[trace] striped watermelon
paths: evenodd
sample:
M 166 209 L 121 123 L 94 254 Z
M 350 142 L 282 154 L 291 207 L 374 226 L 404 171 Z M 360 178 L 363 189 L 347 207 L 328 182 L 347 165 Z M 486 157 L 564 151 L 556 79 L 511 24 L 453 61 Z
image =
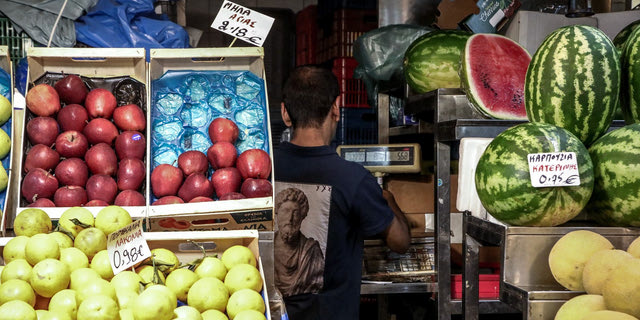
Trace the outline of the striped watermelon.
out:
M 550 123 L 564 128 L 576 135 L 587 147 L 608 130 L 618 101 L 621 74 L 619 55 L 612 42 L 602 31 L 590 26 L 573 25 L 557 29 L 547 36 L 532 58 L 525 80 L 525 107 L 530 121 Z
M 621 61 L 622 75 L 621 80 L 620 105 L 626 123 L 629 124 L 640 122 L 640 28 L 635 28 L 630 34 L 623 48 L 621 56 Z
M 516 42 L 504 36 L 493 34 L 474 34 L 468 39 L 462 55 L 462 63 L 461 80 L 467 97 L 473 107 L 479 112 L 488 117 L 499 119 L 527 120 L 526 111 L 524 105 L 524 87 L 525 77 L 531 58 L 528 52 Z
M 528 122 L 510 128 L 498 135 L 488 146 L 480 158 L 476 168 L 475 183 L 478 196 L 486 210 L 498 220 L 512 225 L 529 226 L 555 226 L 566 222 L 578 215 L 587 203 L 592 193 L 594 181 L 592 163 L 587 150 L 578 138 L 565 129 L 549 124 Z M 528 161 L 529 153 L 575 152 L 580 175 L 580 186 L 534 188 L 531 183 Z
M 633 30 L 635 30 L 640 24 L 640 20 L 636 20 L 626 26 L 616 35 L 612 41 L 615 47 L 621 52 L 623 48 L 623 46 Z
M 403 69 L 406 81 L 413 90 L 418 93 L 425 93 L 440 88 L 460 88 L 460 82 L 459 71 L 461 54 L 467 40 L 472 33 L 456 30 L 438 30 L 426 34 L 418 38 L 410 45 L 405 53 L 403 64 Z
M 589 149 L 589 153 L 593 162 L 595 183 L 593 194 L 586 208 L 587 214 L 604 224 L 626 226 L 640 226 L 640 124 L 636 123 L 609 132 L 595 142 Z

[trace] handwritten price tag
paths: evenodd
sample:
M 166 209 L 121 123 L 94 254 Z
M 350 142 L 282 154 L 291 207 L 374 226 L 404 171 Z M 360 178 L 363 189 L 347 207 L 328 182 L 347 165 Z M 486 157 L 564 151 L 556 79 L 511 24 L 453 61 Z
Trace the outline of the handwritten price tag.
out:
M 225 0 L 222 5 L 211 26 L 213 28 L 249 43 L 258 46 L 262 46 L 274 22 L 274 18 L 268 16 L 229 1 Z
M 151 253 L 147 243 L 143 235 L 142 220 L 136 220 L 131 224 L 110 234 L 108 238 L 107 247 L 109 257 L 113 273 L 116 274 L 131 267 L 147 258 L 151 256 Z
M 528 161 L 532 187 L 551 187 L 574 186 L 579 186 L 580 182 L 579 171 L 575 152 L 558 152 L 556 153 L 537 153 L 528 155 Z

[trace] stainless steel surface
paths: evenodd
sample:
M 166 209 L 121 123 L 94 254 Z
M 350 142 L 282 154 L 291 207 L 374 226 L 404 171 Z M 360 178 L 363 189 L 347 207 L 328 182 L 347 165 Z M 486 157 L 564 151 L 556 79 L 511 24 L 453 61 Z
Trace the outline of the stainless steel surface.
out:
M 430 122 L 439 123 L 452 120 L 461 119 L 486 119 L 483 115 L 473 109 L 465 94 L 461 89 L 449 88 L 442 88 L 422 94 L 408 97 L 405 106 L 405 114 L 412 114 L 425 121 Z
M 432 283 L 419 282 L 415 283 L 361 283 L 361 295 L 372 294 L 389 294 L 412 293 L 418 293 L 435 292 L 437 289 L 437 283 Z
M 384 93 L 378 93 L 378 144 L 388 144 L 390 132 L 389 133 L 390 113 L 390 98 L 388 94 Z
M 265 282 L 267 285 L 267 293 L 270 298 L 280 296 L 275 294 L 274 269 L 274 249 L 273 245 L 274 233 L 273 231 L 260 231 L 258 245 L 259 243 L 260 258 L 262 261 L 263 270 L 265 277 Z
M 435 15 L 435 10 L 439 2 L 440 1 L 422 0 L 378 0 L 379 27 L 394 24 L 409 24 L 429 26 L 433 22 Z
M 477 305 L 479 314 L 519 314 L 520 311 L 499 300 L 479 300 Z M 451 314 L 462 314 L 463 310 L 463 300 L 452 300 L 450 303 L 450 308 Z M 465 320 L 472 320 L 469 318 L 465 318 Z

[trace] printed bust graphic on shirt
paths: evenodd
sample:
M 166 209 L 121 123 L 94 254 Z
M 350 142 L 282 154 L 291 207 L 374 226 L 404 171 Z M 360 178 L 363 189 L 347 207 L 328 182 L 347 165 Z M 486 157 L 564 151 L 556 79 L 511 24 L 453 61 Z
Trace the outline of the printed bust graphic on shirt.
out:
M 275 210 L 275 275 L 276 285 L 284 297 L 307 293 L 317 293 L 322 289 L 326 248 L 331 195 L 331 186 L 284 183 L 276 183 Z

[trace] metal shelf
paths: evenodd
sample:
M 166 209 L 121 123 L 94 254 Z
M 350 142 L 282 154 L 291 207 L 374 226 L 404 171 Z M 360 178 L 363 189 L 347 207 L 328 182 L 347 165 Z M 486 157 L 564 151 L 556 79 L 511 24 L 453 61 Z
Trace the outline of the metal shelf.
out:
M 412 283 L 364 283 L 364 281 L 361 285 L 361 294 L 391 294 L 412 293 L 416 293 L 435 292 L 437 288 L 437 283 L 433 282 L 429 283 L 420 282 Z

